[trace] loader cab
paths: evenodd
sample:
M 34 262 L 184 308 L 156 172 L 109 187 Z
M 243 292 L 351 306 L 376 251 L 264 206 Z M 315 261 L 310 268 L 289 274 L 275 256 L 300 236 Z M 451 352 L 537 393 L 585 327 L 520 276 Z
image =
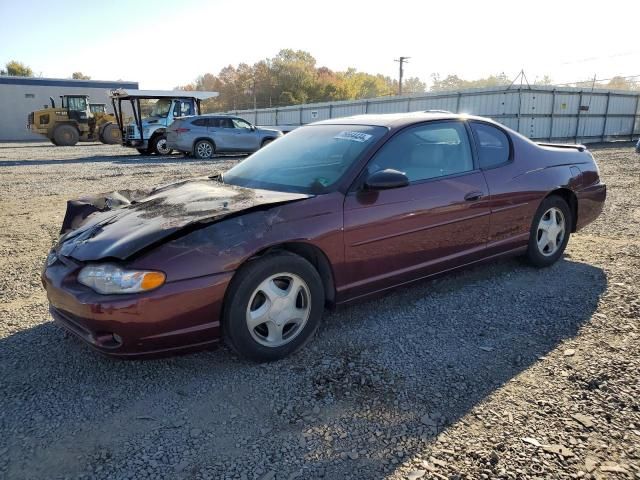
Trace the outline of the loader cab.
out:
M 66 95 L 61 97 L 62 107 L 68 111 L 68 119 L 77 121 L 79 123 L 88 123 L 90 118 L 92 118 L 91 112 L 89 108 L 88 96 L 84 95 Z
M 89 104 L 90 112 L 95 115 L 98 114 L 107 114 L 106 105 L 107 104 L 101 103 L 91 103 Z

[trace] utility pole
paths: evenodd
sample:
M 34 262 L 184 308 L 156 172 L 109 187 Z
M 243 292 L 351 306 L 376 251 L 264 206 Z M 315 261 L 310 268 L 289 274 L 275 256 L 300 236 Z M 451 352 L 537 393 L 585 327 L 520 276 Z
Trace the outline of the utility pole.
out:
M 403 65 L 404 63 L 408 63 L 408 59 L 412 58 L 410 57 L 404 57 L 402 56 L 397 59 L 394 61 L 399 62 L 399 84 L 398 95 L 402 95 L 402 91 L 403 71 Z

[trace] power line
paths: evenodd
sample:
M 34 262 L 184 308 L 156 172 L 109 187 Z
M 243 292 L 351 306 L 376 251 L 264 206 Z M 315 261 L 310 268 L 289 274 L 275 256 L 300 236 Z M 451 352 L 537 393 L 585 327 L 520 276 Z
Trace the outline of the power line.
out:
M 636 75 L 620 76 L 615 76 L 610 78 L 596 79 L 595 82 L 599 82 L 608 81 L 615 79 L 631 79 L 640 77 L 640 74 Z M 557 84 L 555 83 L 552 85 L 561 86 L 567 86 L 574 85 L 580 83 L 589 83 L 593 81 L 593 79 L 588 79 L 584 80 L 580 80 L 571 82 L 561 83 Z

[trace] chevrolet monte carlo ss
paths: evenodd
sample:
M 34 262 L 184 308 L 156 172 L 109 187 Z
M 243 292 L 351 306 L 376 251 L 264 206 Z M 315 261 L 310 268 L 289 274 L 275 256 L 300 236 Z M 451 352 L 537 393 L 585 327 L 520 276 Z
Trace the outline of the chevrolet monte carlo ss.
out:
M 183 181 L 149 190 L 123 190 L 69 201 L 60 239 L 48 256 L 42 277 L 55 321 L 104 354 L 127 358 L 196 349 L 223 339 L 243 357 L 258 361 L 278 360 L 303 346 L 318 328 L 324 309 L 477 262 L 508 255 L 523 255 L 536 267 L 550 266 L 561 257 L 571 234 L 594 220 L 601 213 L 607 192 L 591 153 L 581 145 L 538 144 L 488 119 L 444 113 L 417 113 L 398 115 L 370 115 L 324 121 L 301 127 L 242 161 L 226 173 Z

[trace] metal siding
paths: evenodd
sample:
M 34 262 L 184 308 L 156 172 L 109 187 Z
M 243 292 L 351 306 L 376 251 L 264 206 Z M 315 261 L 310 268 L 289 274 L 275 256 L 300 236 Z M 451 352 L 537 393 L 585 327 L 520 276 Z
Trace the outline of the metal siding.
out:
M 556 96 L 553 114 L 577 114 L 578 110 L 579 100 L 579 94 L 571 93 L 557 93 Z
M 329 119 L 329 115 L 330 109 L 328 106 L 320 106 L 322 107 L 310 108 L 305 108 L 303 111 L 303 124 L 311 123 L 317 121 Z
M 595 117 L 580 117 L 580 124 L 578 134 L 578 140 L 582 137 L 600 137 L 602 133 L 604 124 L 605 116 L 599 116 Z
M 606 111 L 607 99 L 607 95 L 597 94 L 592 94 L 584 93 L 583 98 L 582 105 L 589 107 L 588 114 L 595 114 L 604 115 Z
M 635 97 L 618 95 L 611 95 L 609 109 L 609 115 L 620 114 L 634 114 L 634 111 L 636 99 Z
M 363 114 L 401 113 L 410 111 L 443 110 L 489 117 L 531 138 L 574 141 L 576 136 L 586 141 L 597 140 L 602 136 L 605 125 L 605 113 L 609 111 L 604 136 L 619 136 L 630 135 L 634 122 L 640 125 L 632 116 L 636 107 L 637 95 L 616 91 L 579 89 L 564 87 L 535 87 L 530 88 L 496 89 L 477 89 L 468 91 L 428 93 L 401 97 L 388 97 L 366 100 L 330 102 L 288 107 L 278 109 L 278 124 L 298 124 L 300 120 L 300 107 L 302 107 L 302 124 L 326 119 Z M 266 111 L 258 111 L 257 124 L 275 125 L 274 108 Z M 580 105 L 590 108 L 581 112 Z M 580 124 L 577 132 L 578 116 Z
M 610 117 L 607 121 L 607 128 L 605 134 L 607 136 L 613 136 L 630 135 L 633 121 L 632 117 Z
M 298 125 L 300 122 L 300 107 L 295 109 L 279 109 L 278 114 L 277 125 Z
M 332 110 L 332 118 L 341 117 L 351 116 L 355 115 L 364 114 L 365 113 L 364 104 L 355 104 L 351 105 L 335 105 Z

